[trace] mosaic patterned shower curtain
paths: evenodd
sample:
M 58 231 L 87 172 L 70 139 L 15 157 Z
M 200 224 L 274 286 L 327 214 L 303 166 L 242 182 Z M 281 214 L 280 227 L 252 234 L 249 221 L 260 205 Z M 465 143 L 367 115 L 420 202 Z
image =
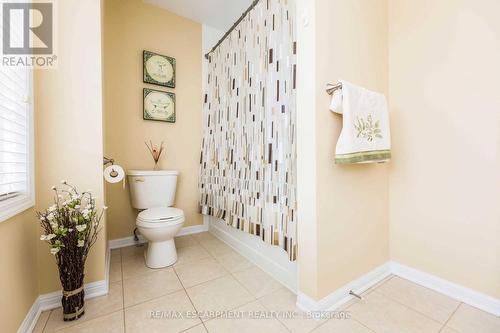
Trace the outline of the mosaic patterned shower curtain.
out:
M 264 241 L 287 250 L 290 260 L 295 260 L 297 255 L 296 228 L 296 149 L 295 102 L 296 54 L 294 4 L 289 0 L 261 0 L 235 28 L 209 57 L 209 72 L 204 104 L 203 142 L 200 163 L 200 202 L 202 213 L 222 219 L 229 225 L 259 237 Z

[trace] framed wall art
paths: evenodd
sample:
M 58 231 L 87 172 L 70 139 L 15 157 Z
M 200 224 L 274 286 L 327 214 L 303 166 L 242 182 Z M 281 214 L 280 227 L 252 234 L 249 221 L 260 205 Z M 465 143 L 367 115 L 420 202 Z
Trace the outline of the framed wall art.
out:
M 145 88 L 143 90 L 143 119 L 146 120 L 160 121 L 164 122 L 175 123 L 176 119 L 175 100 L 175 94 L 173 93 Z
M 175 88 L 176 74 L 176 60 L 173 58 L 148 51 L 144 50 L 143 53 L 143 79 L 144 83 L 153 84 L 171 88 Z

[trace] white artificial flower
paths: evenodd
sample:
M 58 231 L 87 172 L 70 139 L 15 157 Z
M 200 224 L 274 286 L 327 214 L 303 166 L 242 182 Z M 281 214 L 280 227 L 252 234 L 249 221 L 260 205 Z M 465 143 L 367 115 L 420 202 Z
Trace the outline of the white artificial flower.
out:
M 41 235 L 40 240 L 50 240 L 56 237 L 56 235 L 54 234 L 49 234 L 47 235 Z
M 86 229 L 87 225 L 83 224 L 81 225 L 77 225 L 76 228 L 79 232 L 82 232 Z
M 70 228 L 69 227 L 68 232 L 73 232 L 74 229 Z
M 53 229 L 57 229 L 58 227 L 58 225 L 56 221 L 51 221 L 50 224 L 52 228 Z
M 80 205 L 76 205 L 75 208 L 75 209 L 79 209 L 81 206 Z
M 83 247 L 84 245 L 84 240 L 78 240 L 77 248 L 78 247 Z
M 82 214 L 84 218 L 88 218 L 88 216 L 90 212 L 88 209 L 84 209 L 82 212 Z
M 60 250 L 60 248 L 51 248 L 50 251 L 51 254 L 53 255 L 57 254 Z
M 52 221 L 54 219 L 54 215 L 55 214 L 51 213 L 47 215 L 47 219 L 50 221 Z
M 43 216 L 41 216 L 40 219 L 41 221 L 45 221 L 47 219 Z
M 48 210 L 50 212 L 52 212 L 56 210 L 57 208 L 57 206 L 55 205 L 53 205 L 49 207 Z

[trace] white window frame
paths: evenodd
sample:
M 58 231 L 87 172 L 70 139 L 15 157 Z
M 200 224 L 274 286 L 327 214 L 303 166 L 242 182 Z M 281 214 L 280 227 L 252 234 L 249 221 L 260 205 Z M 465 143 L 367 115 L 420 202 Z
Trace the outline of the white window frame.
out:
M 27 142 L 28 164 L 28 170 L 27 174 L 28 178 L 27 183 L 27 194 L 22 196 L 17 196 L 6 200 L 0 203 L 0 223 L 5 221 L 33 207 L 35 203 L 35 165 L 34 126 L 34 108 L 33 69 L 28 69 L 28 85 L 29 89 L 28 94 L 28 102 L 29 104 L 27 116 L 28 134 Z

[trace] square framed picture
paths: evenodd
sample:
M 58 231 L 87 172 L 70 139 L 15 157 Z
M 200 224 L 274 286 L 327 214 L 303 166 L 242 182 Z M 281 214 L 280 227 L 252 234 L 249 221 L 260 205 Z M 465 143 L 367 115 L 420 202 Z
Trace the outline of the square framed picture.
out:
M 176 60 L 173 58 L 148 51 L 144 50 L 143 53 L 143 79 L 144 83 L 153 84 L 171 88 L 175 88 L 176 74 Z
M 144 88 L 143 91 L 143 119 L 146 120 L 160 121 L 164 122 L 175 123 L 176 121 L 175 94 L 168 92 Z

